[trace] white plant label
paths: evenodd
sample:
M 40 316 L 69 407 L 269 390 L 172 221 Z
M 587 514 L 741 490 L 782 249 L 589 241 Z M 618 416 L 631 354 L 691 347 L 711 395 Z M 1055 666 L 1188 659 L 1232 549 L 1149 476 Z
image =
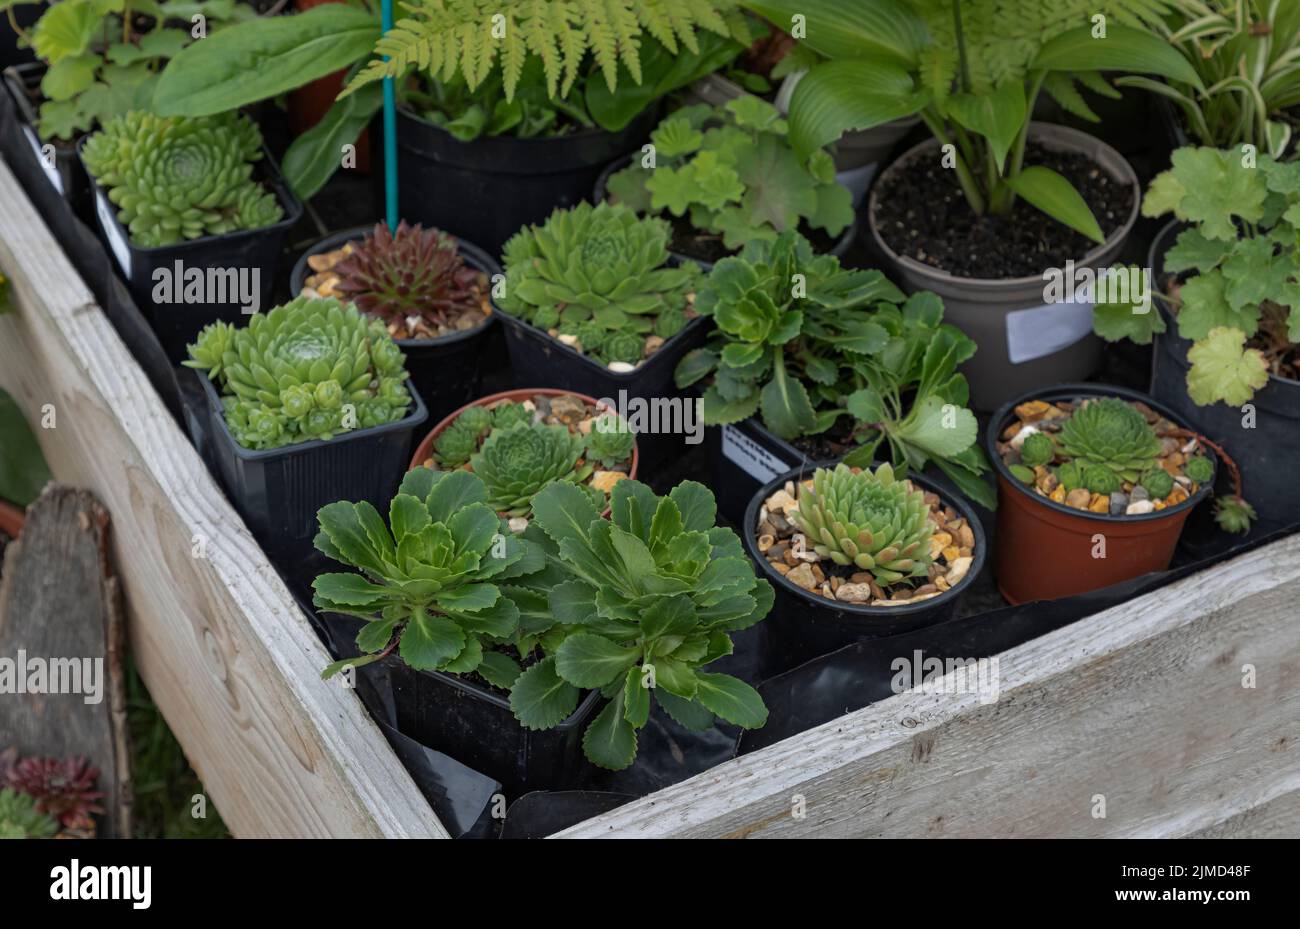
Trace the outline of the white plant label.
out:
M 1090 302 L 1064 302 L 1009 312 L 1006 319 L 1007 344 L 1009 359 L 1013 364 L 1020 364 L 1058 352 L 1078 342 L 1092 332 L 1093 306 Z
M 100 190 L 96 190 L 96 211 L 102 229 L 108 241 L 116 259 L 125 277 L 130 279 L 131 271 L 131 258 L 129 249 L 121 227 L 117 220 L 112 206 L 104 193 Z
M 42 144 L 32 127 L 24 125 L 23 129 L 37 160 L 50 182 L 61 195 L 65 193 L 62 180 L 55 164 L 51 164 L 44 153 Z
M 785 463 L 735 427 L 729 424 L 722 427 L 722 448 L 724 456 L 744 470 L 752 477 L 764 483 L 791 469 L 795 465 Z

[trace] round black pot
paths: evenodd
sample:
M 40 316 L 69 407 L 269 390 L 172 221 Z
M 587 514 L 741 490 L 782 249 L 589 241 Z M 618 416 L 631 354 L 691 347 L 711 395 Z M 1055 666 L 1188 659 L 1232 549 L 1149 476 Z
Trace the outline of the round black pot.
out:
M 1164 227 L 1153 241 L 1148 260 L 1156 284 L 1153 289 L 1155 306 L 1166 322 L 1166 331 L 1155 336 L 1151 395 L 1170 409 L 1175 419 L 1185 422 L 1221 444 L 1241 469 L 1245 499 L 1254 505 L 1259 516 L 1250 536 L 1260 535 L 1293 523 L 1300 510 L 1300 481 L 1296 480 L 1295 469 L 1300 457 L 1300 382 L 1270 375 L 1267 385 L 1241 408 L 1219 403 L 1199 407 L 1187 393 L 1186 379 L 1190 366 L 1187 354 L 1193 343 L 1178 336 L 1175 314 L 1162 294 L 1163 257 L 1183 227 L 1177 220 Z M 1253 426 L 1248 426 L 1253 409 Z
M 167 272 L 175 282 L 181 276 L 178 271 L 219 269 L 257 273 L 257 310 L 270 311 L 286 234 L 302 215 L 303 205 L 287 186 L 268 150 L 254 173 L 276 195 L 284 214 L 278 222 L 264 227 L 205 237 L 168 245 L 146 248 L 132 245 L 128 231 L 117 218 L 117 208 L 109 201 L 106 191 L 91 177 L 93 208 L 102 235 L 134 300 L 144 313 L 172 364 L 179 365 L 189 357 L 187 347 L 205 326 L 217 320 L 240 326 L 252 312 L 244 308 L 237 294 L 222 302 L 211 301 L 155 300 L 157 270 Z M 184 286 L 179 281 L 174 285 L 178 291 Z M 85 141 L 78 143 L 79 157 Z
M 601 171 L 592 191 L 593 203 L 600 203 L 605 199 L 606 187 L 609 177 L 629 164 L 634 156 L 625 155 L 612 161 Z M 841 258 L 848 250 L 857 235 L 858 223 L 857 218 L 841 233 L 828 253 Z M 682 253 L 672 252 L 673 256 L 680 261 L 693 261 L 706 271 L 711 270 L 715 262 L 698 258 Z
M 657 107 L 651 106 L 636 117 L 619 133 L 591 129 L 556 138 L 481 137 L 468 143 L 457 140 L 451 134 L 405 108 L 398 111 L 399 211 L 407 220 L 433 226 L 466 238 L 498 256 L 505 242 L 524 225 L 542 221 L 557 207 L 572 206 L 588 196 L 605 163 L 638 148 L 656 122 Z
M 215 385 L 206 377 L 200 376 L 207 400 L 209 446 L 227 495 L 259 543 L 275 561 L 290 564 L 313 557 L 318 510 L 334 501 L 367 501 L 385 513 L 407 469 L 413 434 L 429 416 L 417 393 L 413 393 L 409 414 L 397 422 L 347 432 L 327 440 L 317 439 L 267 450 L 250 450 L 238 444 L 227 426 L 221 400 Z
M 431 418 L 436 422 L 479 395 L 481 364 L 488 338 L 494 329 L 497 312 L 494 306 L 494 313 L 477 327 L 435 339 L 413 339 L 395 340 L 405 356 L 411 383 L 422 398 Z M 310 273 L 307 260 L 310 256 L 333 250 L 347 242 L 360 240 L 375 227 L 368 225 L 348 229 L 322 239 L 307 249 L 295 264 L 291 274 L 290 294 L 297 297 Z M 487 275 L 489 280 L 502 269 L 489 254 L 474 244 L 458 238 L 458 250 L 466 263 Z
M 983 569 L 988 541 L 973 507 L 965 500 L 923 475 L 908 473 L 916 488 L 936 493 L 944 504 L 952 506 L 969 524 L 974 535 L 973 561 L 965 576 L 954 588 L 919 603 L 888 607 L 843 603 L 810 593 L 776 572 L 758 550 L 754 532 L 764 500 L 788 481 L 800 482 L 818 467 L 833 467 L 836 462 L 821 462 L 792 470 L 769 481 L 752 497 L 739 530 L 747 552 L 758 567 L 759 574 L 769 580 L 775 588 L 775 603 L 763 626 L 765 634 L 762 676 L 770 677 L 864 639 L 882 638 L 913 632 L 947 620 L 954 615 L 959 602 Z

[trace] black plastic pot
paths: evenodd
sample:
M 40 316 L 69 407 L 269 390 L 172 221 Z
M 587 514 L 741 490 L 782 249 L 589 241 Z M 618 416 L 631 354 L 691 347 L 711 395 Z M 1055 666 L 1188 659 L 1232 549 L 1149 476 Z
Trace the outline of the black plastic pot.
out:
M 593 203 L 601 203 L 605 198 L 607 182 L 610 176 L 632 162 L 633 155 L 625 155 L 610 162 L 599 174 L 592 191 Z M 841 258 L 847 251 L 856 237 L 858 226 L 856 217 L 836 240 L 829 253 Z M 693 261 L 706 271 L 711 270 L 715 262 L 697 258 L 683 253 L 672 252 L 673 256 L 681 261 Z
M 68 200 L 79 218 L 89 219 L 91 199 L 89 179 L 78 157 L 76 148 L 69 144 L 53 144 L 53 160 L 43 154 L 44 143 L 37 134 L 38 113 L 28 92 L 38 90 L 47 67 L 40 63 L 27 63 L 5 68 L 2 79 L 22 118 L 21 131 L 35 153 L 49 183 L 61 196 Z
M 553 338 L 546 332 L 503 311 L 498 311 L 504 327 L 514 386 L 541 385 L 578 392 L 604 401 L 629 418 L 634 429 L 638 424 L 634 417 L 636 406 L 629 406 L 629 401 L 640 400 L 650 404 L 667 400 L 680 401 L 679 418 L 674 416 L 668 425 L 684 427 L 672 432 L 643 430 L 638 432 L 637 441 L 643 467 L 650 467 L 699 443 L 703 426 L 697 401 L 684 395 L 674 386 L 673 373 L 680 359 L 689 351 L 704 344 L 708 333 L 708 319 L 697 317 L 631 372 L 623 373 L 614 372 Z M 694 436 L 685 430 L 687 424 L 693 427 Z M 645 410 L 669 408 L 645 406 Z
M 258 542 L 275 560 L 289 562 L 314 556 L 312 541 L 317 531 L 316 514 L 321 507 L 336 501 L 367 501 L 385 513 L 408 467 L 412 435 L 427 419 L 427 411 L 416 392 L 409 415 L 397 422 L 352 431 L 327 440 L 318 439 L 268 450 L 250 450 L 239 445 L 229 431 L 216 387 L 205 377 L 200 378 L 208 400 L 210 447 L 226 492 Z
M 501 782 L 507 795 L 514 798 L 532 790 L 573 786 L 586 764 L 581 743 L 583 733 L 603 701 L 598 691 L 586 692 L 574 713 L 554 729 L 538 731 L 526 730 L 515 717 L 506 698 L 463 676 L 431 671 L 415 671 L 396 659 L 390 659 L 393 691 L 399 729 L 411 737 Z
M 494 327 L 496 317 L 495 313 L 475 328 L 451 334 L 435 340 L 423 339 L 395 340 L 406 357 L 406 366 L 411 375 L 410 382 L 419 393 L 432 419 L 438 421 L 479 395 L 481 361 L 486 351 L 487 340 Z M 374 229 L 368 225 L 345 230 L 327 237 L 308 248 L 297 261 L 291 273 L 290 294 L 297 297 L 310 273 L 307 260 L 310 256 L 333 250 L 350 241 L 358 241 Z M 469 265 L 487 274 L 489 280 L 502 270 L 493 258 L 474 244 L 458 239 L 459 253 Z
M 617 134 L 592 129 L 554 138 L 482 137 L 468 143 L 457 140 L 451 134 L 405 108 L 398 111 L 399 212 L 409 221 L 432 225 L 481 245 L 493 254 L 499 254 L 506 240 L 526 224 L 543 221 L 555 208 L 571 206 L 586 198 L 605 163 L 638 148 L 656 122 L 657 107 L 648 107 Z
M 816 467 L 833 467 L 836 462 L 822 462 L 793 469 L 764 484 L 751 498 L 738 531 L 749 556 L 757 564 L 759 573 L 773 584 L 776 594 L 773 609 L 762 624 L 765 634 L 763 677 L 770 677 L 864 639 L 872 639 L 912 633 L 952 618 L 960 600 L 982 571 L 987 553 L 987 539 L 975 510 L 969 502 L 924 475 L 908 474 L 916 488 L 936 493 L 944 504 L 952 506 L 969 524 L 974 535 L 973 560 L 965 576 L 954 587 L 920 603 L 883 607 L 844 603 L 809 593 L 772 569 L 757 547 L 754 532 L 764 500 L 788 481 L 797 482 L 810 477 Z
M 136 304 L 143 310 L 172 364 L 179 364 L 187 358 L 187 345 L 193 342 L 203 327 L 217 320 L 238 324 L 254 310 L 269 311 L 286 234 L 302 215 L 303 207 L 282 178 L 268 151 L 254 173 L 275 193 L 285 215 L 274 225 L 145 249 L 131 243 L 128 232 L 117 219 L 117 208 L 110 202 L 104 189 L 91 179 L 93 207 L 99 227 Z M 178 291 L 184 284 L 177 265 L 184 271 L 216 269 L 256 272 L 258 288 L 256 310 L 244 309 L 237 294 L 225 302 L 155 301 L 154 292 L 159 285 L 154 273 L 162 269 L 170 274 Z M 78 146 L 79 155 L 85 139 Z
M 1220 403 L 1200 407 L 1188 396 L 1186 379 L 1190 366 L 1187 354 L 1193 343 L 1179 336 L 1175 316 L 1161 290 L 1164 255 L 1184 227 L 1176 221 L 1164 227 L 1152 242 L 1148 263 L 1157 284 L 1153 289 L 1157 311 L 1165 318 L 1166 332 L 1155 336 L 1151 394 L 1169 409 L 1177 421 L 1185 422 L 1221 444 L 1241 469 L 1245 499 L 1254 505 L 1260 518 L 1251 531 L 1253 537 L 1292 523 L 1300 511 L 1300 482 L 1296 478 L 1296 466 L 1300 459 L 1300 382 L 1270 375 L 1268 383 L 1242 408 Z M 1248 427 L 1253 409 L 1253 427 Z
M 784 473 L 809 464 L 808 456 L 766 429 L 755 416 L 738 423 L 720 426 L 710 426 L 706 429 L 705 442 L 709 457 L 710 482 L 714 491 L 720 513 L 732 523 L 740 524 L 751 500 L 760 487 Z

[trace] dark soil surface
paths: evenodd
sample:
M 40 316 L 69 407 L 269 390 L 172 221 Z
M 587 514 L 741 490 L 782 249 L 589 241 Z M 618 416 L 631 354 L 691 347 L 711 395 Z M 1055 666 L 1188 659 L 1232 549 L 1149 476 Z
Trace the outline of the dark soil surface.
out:
M 726 248 L 723 244 L 721 236 L 699 230 L 691 224 L 688 216 L 676 217 L 664 212 L 663 217 L 669 221 L 672 228 L 670 249 L 673 253 L 702 261 L 713 262 L 738 253 Z M 799 231 L 812 245 L 817 253 L 828 253 L 833 249 L 839 237 L 830 237 L 825 231 L 811 228 L 801 224 Z
M 1062 267 L 1067 260 L 1080 258 L 1096 245 L 1018 198 L 1009 214 L 978 216 L 971 211 L 961 191 L 955 171 L 944 167 L 937 158 L 914 159 L 905 169 L 881 179 L 875 220 L 885 242 L 897 253 L 961 277 L 984 279 L 1000 279 L 1040 275 L 1045 267 Z M 1107 238 L 1123 224 L 1132 209 L 1134 193 L 1084 155 L 1052 152 L 1030 143 L 1024 164 L 1046 166 L 1063 175 L 1081 192 Z

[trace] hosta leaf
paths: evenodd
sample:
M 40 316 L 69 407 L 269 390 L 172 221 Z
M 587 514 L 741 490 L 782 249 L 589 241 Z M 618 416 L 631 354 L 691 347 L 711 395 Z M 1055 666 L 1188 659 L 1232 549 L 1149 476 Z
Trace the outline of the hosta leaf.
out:
M 1247 338 L 1241 330 L 1217 326 L 1187 352 L 1191 367 L 1187 376 L 1188 392 L 1195 403 L 1205 406 L 1215 402 L 1222 402 L 1238 407 L 1252 398 L 1255 391 L 1264 387 L 1268 381 L 1268 365 L 1261 352 L 1243 347 Z
M 722 719 L 747 729 L 761 728 L 767 720 L 768 711 L 757 691 L 745 682 L 729 675 L 713 673 L 697 672 L 698 687 L 696 699 Z
M 619 693 L 602 710 L 588 727 L 583 737 L 583 746 L 586 757 L 597 766 L 611 770 L 621 770 L 632 764 L 637 750 L 637 737 L 635 728 L 624 717 L 624 693 L 620 687 Z
M 988 140 L 999 172 L 1003 170 L 1007 153 L 1028 116 L 1023 83 L 1018 77 L 1005 81 L 990 93 L 958 93 L 950 95 L 946 102 L 947 113 L 957 123 Z
M 547 657 L 523 671 L 515 681 L 510 693 L 510 703 L 516 717 L 525 728 L 537 730 L 554 728 L 570 716 L 577 707 L 580 694 L 578 688 L 560 678 L 556 670 L 554 657 Z
M 1016 194 L 1044 213 L 1098 243 L 1104 242 L 1105 238 L 1097 221 L 1086 201 L 1067 179 L 1052 169 L 1037 165 L 1024 168 L 1019 174 L 1007 178 L 1006 183 Z

